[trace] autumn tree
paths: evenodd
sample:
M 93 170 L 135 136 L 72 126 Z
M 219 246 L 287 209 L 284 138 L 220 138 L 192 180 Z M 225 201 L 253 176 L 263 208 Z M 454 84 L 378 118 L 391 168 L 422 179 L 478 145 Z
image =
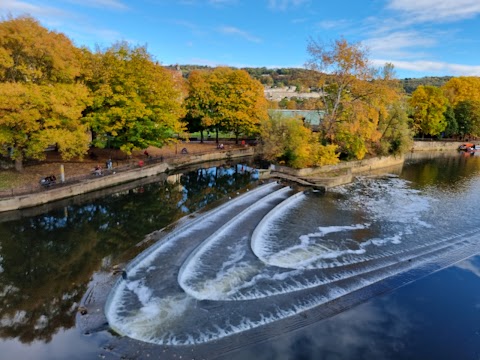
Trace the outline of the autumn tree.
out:
M 444 131 L 447 125 L 444 114 L 447 109 L 448 104 L 448 100 L 444 95 L 440 88 L 432 86 L 425 86 L 421 85 L 413 92 L 409 102 L 411 108 L 413 120 L 413 128 L 416 133 L 420 133 L 423 135 L 430 135 L 435 136 Z
M 307 48 L 310 58 L 306 64 L 307 68 L 319 72 L 319 81 L 318 85 L 321 96 L 321 109 L 326 113 L 320 127 L 323 138 L 329 143 L 340 145 L 342 151 L 349 157 L 362 158 L 373 149 L 372 145 L 379 142 L 383 133 L 378 128 L 379 122 L 387 118 L 391 104 L 400 100 L 402 93 L 398 81 L 393 78 L 393 66 L 388 64 L 380 72 L 369 65 L 367 49 L 360 44 L 350 44 L 344 39 L 337 40 L 332 45 L 325 45 L 311 39 Z
M 0 22 L 0 152 L 15 161 L 16 170 L 22 171 L 24 159 L 44 159 L 47 145 L 56 144 L 60 153 L 64 159 L 83 155 L 88 149 L 87 127 L 81 122 L 82 111 L 89 102 L 89 94 L 85 86 L 77 82 L 81 69 L 80 63 L 81 53 L 65 35 L 43 28 L 34 18 L 26 17 L 9 18 Z
M 400 81 L 396 77 L 393 65 L 388 63 L 376 72 L 375 79 L 366 84 L 370 92 L 369 96 L 364 100 L 373 111 L 371 123 L 376 123 L 376 130 L 379 135 L 378 139 L 371 143 L 373 152 L 380 155 L 395 154 L 402 153 L 410 149 L 413 143 L 412 138 L 412 132 L 410 128 L 410 122 L 407 113 L 408 108 Z M 372 136 L 370 140 L 375 140 Z
M 373 75 L 368 63 L 366 56 L 366 50 L 362 48 L 360 44 L 350 44 L 344 39 L 337 40 L 332 45 L 325 45 L 310 38 L 307 48 L 310 58 L 305 65 L 309 68 L 315 70 L 322 74 L 318 84 L 323 103 L 322 104 L 325 115 L 324 119 L 321 125 L 321 129 L 325 138 L 332 142 L 335 138 L 338 124 L 346 120 L 344 114 L 345 107 L 355 101 L 357 95 L 352 93 L 352 91 L 359 81 L 368 81 L 372 79 Z
M 449 102 L 454 108 L 459 103 L 463 101 L 480 101 L 480 77 L 472 77 L 463 76 L 461 77 L 456 77 L 452 78 L 441 87 L 442 91 L 449 101 Z
M 264 89 L 260 82 L 251 78 L 246 71 L 233 69 L 226 67 L 218 67 L 213 70 L 208 79 L 212 97 L 211 101 L 212 105 L 211 111 L 212 123 L 216 125 L 234 133 L 237 143 L 240 135 L 249 135 L 257 132 L 261 121 L 268 118 L 267 107 L 267 101 L 264 95 Z
M 334 164 L 338 162 L 337 146 L 332 144 L 326 145 L 321 145 L 318 133 L 314 133 L 308 128 L 304 126 L 301 119 L 293 117 L 287 117 L 276 114 L 261 123 L 261 148 L 262 154 L 265 159 L 298 168 Z
M 85 110 L 85 119 L 89 124 L 94 134 L 94 144 L 99 147 L 113 146 L 129 154 L 135 149 L 141 149 L 151 146 L 161 147 L 167 143 L 175 142 L 175 135 L 183 131 L 183 126 L 179 119 L 184 116 L 182 84 L 179 79 L 174 76 L 173 72 L 163 67 L 154 61 L 144 46 L 131 47 L 128 43 L 120 42 L 103 51 L 99 49 L 90 57 L 90 75 L 84 80 L 93 93 L 93 103 Z
M 401 154 L 411 149 L 413 142 L 413 136 L 409 124 L 409 119 L 407 114 L 405 102 L 399 101 L 392 103 L 392 107 L 390 107 L 386 116 L 381 118 L 378 125 L 378 129 L 381 133 L 381 137 L 377 145 L 377 153 L 380 155 L 395 154 Z
M 213 105 L 214 98 L 208 81 L 210 72 L 205 70 L 192 70 L 188 77 L 188 95 L 185 100 L 186 115 L 185 120 L 187 124 L 187 128 L 189 132 L 193 132 L 200 131 L 201 135 L 201 140 L 203 143 L 203 134 L 204 130 L 214 125 L 213 113 L 212 113 L 214 106 Z

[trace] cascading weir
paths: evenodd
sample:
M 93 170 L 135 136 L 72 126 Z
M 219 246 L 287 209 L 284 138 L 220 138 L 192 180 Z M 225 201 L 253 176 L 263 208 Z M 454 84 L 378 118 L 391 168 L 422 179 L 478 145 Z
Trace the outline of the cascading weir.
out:
M 197 218 L 169 235 L 135 259 L 127 268 L 127 278 L 119 280 L 111 292 L 105 310 L 110 326 L 120 334 L 151 343 L 182 346 L 206 343 L 276 323 L 290 322 L 290 330 L 304 325 L 294 316 L 308 310 L 319 309 L 322 305 L 414 269 L 418 277 L 466 257 L 479 250 L 475 238 L 480 228 L 473 222 L 463 219 L 465 225 L 460 233 L 446 231 L 435 226 L 439 222 L 459 222 L 461 217 L 441 216 L 443 207 L 449 205 L 411 188 L 404 179 L 387 178 L 364 179 L 352 185 L 339 188 L 328 196 L 318 196 L 313 193 L 303 193 L 272 183 L 259 187 Z M 392 288 L 413 278 L 409 277 L 397 283 L 389 282 Z M 374 296 L 374 290 L 360 296 Z

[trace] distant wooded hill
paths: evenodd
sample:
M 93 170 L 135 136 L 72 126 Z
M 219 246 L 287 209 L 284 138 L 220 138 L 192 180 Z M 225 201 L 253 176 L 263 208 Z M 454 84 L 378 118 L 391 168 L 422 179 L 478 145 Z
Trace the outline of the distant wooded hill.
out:
M 319 75 L 316 71 L 300 68 L 286 68 L 270 69 L 263 66 L 258 68 L 242 68 L 246 71 L 255 79 L 259 80 L 263 85 L 271 87 L 288 87 L 292 86 L 296 87 L 297 91 L 316 91 L 319 77 Z M 453 77 L 451 76 L 446 76 L 442 77 L 433 77 L 409 78 L 399 79 L 406 93 L 410 94 L 420 85 L 428 85 L 440 87 Z M 209 69 L 209 66 L 193 65 L 178 65 L 170 67 L 182 71 L 183 77 L 187 77 L 192 70 L 199 69 Z
M 445 76 L 443 77 L 431 77 L 413 78 L 409 78 L 401 79 L 400 81 L 406 93 L 410 94 L 420 85 L 426 85 L 440 87 L 446 83 L 446 82 L 452 78 L 452 76 Z

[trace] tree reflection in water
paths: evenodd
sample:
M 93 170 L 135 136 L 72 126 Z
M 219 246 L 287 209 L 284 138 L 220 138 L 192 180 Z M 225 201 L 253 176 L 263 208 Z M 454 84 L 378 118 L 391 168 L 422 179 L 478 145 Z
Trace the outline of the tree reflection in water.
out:
M 38 341 L 49 342 L 58 330 L 73 328 L 78 304 L 94 272 L 101 270 L 109 271 L 112 265 L 119 261 L 133 246 L 144 239 L 147 234 L 171 224 L 186 214 L 194 212 L 218 200 L 230 196 L 257 180 L 256 172 L 245 164 L 198 169 L 181 175 L 180 180 L 181 185 L 164 181 L 152 183 L 126 190 L 80 204 L 72 204 L 38 215 L 25 217 L 0 223 L 0 338 L 16 338 L 23 343 Z

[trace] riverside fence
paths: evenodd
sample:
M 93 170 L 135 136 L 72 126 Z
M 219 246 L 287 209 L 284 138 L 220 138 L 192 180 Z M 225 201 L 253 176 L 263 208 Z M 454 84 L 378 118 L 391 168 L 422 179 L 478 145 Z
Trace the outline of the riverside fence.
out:
M 25 186 L 12 188 L 0 191 L 0 199 L 2 199 L 31 194 L 50 191 L 50 190 L 82 183 L 87 181 L 104 177 L 114 176 L 132 170 L 150 167 L 162 163 L 166 163 L 175 167 L 196 163 L 200 161 L 204 161 L 217 160 L 221 158 L 227 159 L 235 153 L 235 157 L 242 156 L 249 156 L 253 155 L 253 148 L 241 148 L 239 149 L 230 149 L 218 150 L 214 152 L 210 150 L 191 153 L 181 153 L 173 155 L 147 156 L 143 158 L 139 158 L 114 161 L 115 166 L 111 169 L 102 169 L 102 175 L 98 175 L 92 170 L 91 172 L 75 176 L 67 176 L 64 182 L 60 182 L 60 176 L 58 176 L 55 184 L 48 186 L 41 185 L 40 179 L 35 183 Z M 211 154 L 213 159 L 211 159 L 205 157 Z

